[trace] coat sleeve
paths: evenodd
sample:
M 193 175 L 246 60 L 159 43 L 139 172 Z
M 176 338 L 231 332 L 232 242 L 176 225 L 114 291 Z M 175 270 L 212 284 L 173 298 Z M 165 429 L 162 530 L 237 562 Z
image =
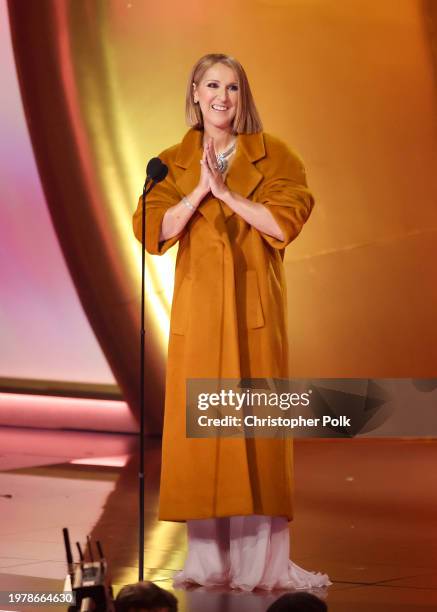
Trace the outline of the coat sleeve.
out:
M 145 247 L 147 252 L 154 255 L 162 255 L 180 239 L 185 230 L 173 237 L 163 241 L 159 241 L 160 232 L 163 218 L 167 209 L 175 205 L 181 200 L 181 196 L 176 189 L 171 172 L 171 167 L 165 151 L 159 155 L 161 160 L 169 166 L 169 172 L 166 178 L 155 186 L 146 197 L 145 240 Z M 142 234 L 142 196 L 140 196 L 137 207 L 132 220 L 134 233 L 137 239 L 141 242 Z
M 282 250 L 297 237 L 310 215 L 314 205 L 314 197 L 308 189 L 304 165 L 298 156 L 290 151 L 285 144 L 276 144 L 270 158 L 270 163 L 265 172 L 265 178 L 261 185 L 256 201 L 267 207 L 281 228 L 284 235 L 284 240 L 280 240 L 267 234 L 260 232 L 262 236 L 272 247 Z

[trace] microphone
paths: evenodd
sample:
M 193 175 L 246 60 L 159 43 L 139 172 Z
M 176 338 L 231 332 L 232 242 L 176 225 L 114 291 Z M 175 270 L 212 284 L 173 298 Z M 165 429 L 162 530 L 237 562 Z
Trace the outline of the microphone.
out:
M 155 183 L 160 182 L 165 179 L 168 173 L 168 166 L 162 162 L 161 161 L 161 166 L 160 170 L 158 174 L 155 178 Z
M 147 177 L 146 180 L 146 184 L 150 180 L 155 184 L 165 179 L 168 173 L 168 166 L 162 162 L 159 157 L 154 157 L 148 162 L 146 170 Z

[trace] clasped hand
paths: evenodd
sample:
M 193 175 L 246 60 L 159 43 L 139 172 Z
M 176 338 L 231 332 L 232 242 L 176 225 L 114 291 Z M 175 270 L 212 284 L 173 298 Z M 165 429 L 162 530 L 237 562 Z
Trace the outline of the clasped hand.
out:
M 204 146 L 203 156 L 201 162 L 201 173 L 199 185 L 202 187 L 206 194 L 210 191 L 217 198 L 222 199 L 229 191 L 229 189 L 224 182 L 222 174 L 218 168 L 217 159 L 214 146 L 213 139 L 209 139 Z

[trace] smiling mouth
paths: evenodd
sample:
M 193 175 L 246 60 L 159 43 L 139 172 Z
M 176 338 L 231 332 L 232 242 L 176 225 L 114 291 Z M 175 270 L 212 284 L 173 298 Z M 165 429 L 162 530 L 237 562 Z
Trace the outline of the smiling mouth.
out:
M 228 107 L 220 105 L 211 105 L 211 108 L 216 111 L 219 112 L 224 112 L 228 110 Z

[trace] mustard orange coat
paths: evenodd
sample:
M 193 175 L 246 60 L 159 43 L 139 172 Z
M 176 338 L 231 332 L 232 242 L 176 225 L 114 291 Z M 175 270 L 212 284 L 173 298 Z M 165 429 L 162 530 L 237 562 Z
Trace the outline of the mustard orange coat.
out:
M 226 179 L 229 188 L 244 197 L 267 206 L 282 229 L 285 240 L 280 241 L 257 230 L 211 194 L 204 199 L 181 234 L 159 243 L 160 228 L 164 212 L 194 190 L 199 181 L 203 132 L 191 128 L 180 143 L 162 152 L 159 157 L 169 166 L 168 177 L 149 194 L 146 207 L 146 249 L 150 254 L 161 255 L 179 240 L 171 315 L 166 386 L 159 519 L 176 521 L 238 515 L 259 514 L 292 518 L 292 441 L 276 439 L 212 438 L 186 438 L 185 378 L 288 378 L 288 342 L 286 304 L 286 287 L 283 265 L 284 248 L 299 234 L 312 209 L 314 201 L 307 187 L 304 167 L 299 158 L 280 140 L 265 133 L 238 135 L 236 152 Z M 140 241 L 142 207 L 140 198 L 133 220 L 134 233 Z

